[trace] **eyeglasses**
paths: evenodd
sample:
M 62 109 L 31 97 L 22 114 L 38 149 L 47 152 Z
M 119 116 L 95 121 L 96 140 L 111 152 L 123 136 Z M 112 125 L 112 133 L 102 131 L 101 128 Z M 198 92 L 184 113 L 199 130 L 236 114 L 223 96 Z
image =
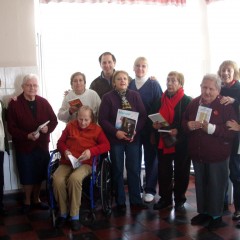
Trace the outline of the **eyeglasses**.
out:
M 25 84 L 26 87 L 31 88 L 38 88 L 38 85 L 36 84 Z

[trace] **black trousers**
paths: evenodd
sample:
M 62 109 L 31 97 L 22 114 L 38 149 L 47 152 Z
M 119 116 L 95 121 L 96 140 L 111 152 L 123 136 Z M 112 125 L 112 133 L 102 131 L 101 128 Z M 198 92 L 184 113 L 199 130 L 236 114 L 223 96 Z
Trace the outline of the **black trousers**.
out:
M 4 179 L 3 165 L 4 159 L 4 152 L 0 151 L 0 208 L 3 208 L 3 195 Z
M 183 203 L 187 200 L 185 194 L 187 190 L 189 182 L 191 160 L 190 159 L 185 151 L 177 151 L 172 154 L 163 154 L 163 151 L 159 149 L 158 152 L 158 173 L 159 195 L 163 201 L 171 202 L 174 195 L 174 203 Z

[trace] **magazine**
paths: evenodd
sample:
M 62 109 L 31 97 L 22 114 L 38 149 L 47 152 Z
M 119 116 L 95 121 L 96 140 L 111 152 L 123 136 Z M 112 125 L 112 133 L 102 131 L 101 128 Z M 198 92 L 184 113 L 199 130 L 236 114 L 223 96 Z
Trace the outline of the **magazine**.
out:
M 68 102 L 71 107 L 75 106 L 75 107 L 79 108 L 83 105 L 80 99 L 78 98 L 70 100 Z
M 34 133 L 34 135 L 35 135 L 39 134 L 41 129 L 47 125 L 50 121 L 48 119 L 48 121 L 40 125 Z
M 82 165 L 81 160 L 82 160 L 82 156 L 81 156 L 78 158 L 77 158 L 72 155 L 68 155 L 68 157 L 72 165 L 73 169 L 75 169 L 81 166 Z
M 128 137 L 131 138 L 133 137 L 134 131 L 135 131 L 138 119 L 139 113 L 137 112 L 126 110 L 118 109 L 118 113 L 117 114 L 115 127 L 118 129 L 123 131 L 126 132 Z
M 168 123 L 160 113 L 157 113 L 153 114 L 147 116 L 153 121 L 151 122 L 158 122 L 162 124 L 164 126 L 169 126 L 169 124 Z
M 210 120 L 211 115 L 212 111 L 212 109 L 207 107 L 200 106 L 199 105 L 197 114 L 196 119 L 196 121 L 198 121 L 202 123 L 205 121 L 209 122 Z

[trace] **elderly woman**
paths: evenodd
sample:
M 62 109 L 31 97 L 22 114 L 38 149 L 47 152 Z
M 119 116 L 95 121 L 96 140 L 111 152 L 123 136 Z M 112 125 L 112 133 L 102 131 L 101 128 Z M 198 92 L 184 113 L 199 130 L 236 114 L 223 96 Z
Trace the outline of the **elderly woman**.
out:
M 46 179 L 48 163 L 50 158 L 48 145 L 50 140 L 50 134 L 55 128 L 57 124 L 57 119 L 52 108 L 47 100 L 37 95 L 38 87 L 38 77 L 33 74 L 28 74 L 23 79 L 22 85 L 23 93 L 18 96 L 16 101 L 12 100 L 9 104 L 7 118 L 9 132 L 12 136 L 13 143 L 16 151 L 16 159 L 21 185 L 22 183 L 25 196 L 25 201 L 22 209 L 23 213 L 28 213 L 30 210 L 32 198 L 33 207 L 41 209 L 48 209 L 47 205 L 40 201 L 39 197 L 42 181 Z M 47 125 L 40 129 L 38 133 L 35 132 L 41 124 L 50 121 Z
M 132 90 L 137 91 L 140 95 L 146 110 L 147 114 L 149 114 L 153 104 L 161 98 L 162 92 L 161 86 L 157 80 L 153 80 L 147 76 L 148 70 L 148 60 L 144 57 L 139 57 L 135 60 L 134 65 L 135 78 L 131 81 L 128 88 Z M 144 201 L 147 202 L 152 202 L 156 193 L 157 177 L 157 152 L 155 147 L 150 141 L 151 126 L 150 126 L 146 123 L 140 135 L 140 156 L 142 159 L 142 146 L 144 151 L 144 158 L 146 179 Z
M 60 209 L 60 215 L 56 221 L 56 227 L 58 228 L 63 227 L 66 222 L 68 214 L 71 216 L 71 229 L 75 231 L 80 229 L 79 215 L 79 211 L 81 203 L 82 182 L 85 177 L 91 174 L 92 169 L 91 166 L 93 157 L 109 151 L 110 145 L 101 127 L 94 122 L 94 117 L 92 109 L 88 106 L 82 106 L 78 111 L 77 119 L 68 123 L 57 143 L 57 147 L 61 154 L 61 158 L 60 165 L 53 175 L 53 184 L 54 194 Z M 70 159 L 73 155 L 77 160 L 81 155 L 81 165 L 77 168 L 73 168 Z
M 140 177 L 139 168 L 141 160 L 139 156 L 139 136 L 140 132 L 144 126 L 146 119 L 146 112 L 139 93 L 128 89 L 129 79 L 127 72 L 123 71 L 116 71 L 113 76 L 112 82 L 115 89 L 111 91 L 103 96 L 99 111 L 99 122 L 108 138 L 111 146 L 110 153 L 112 164 L 112 170 L 113 182 L 117 207 L 118 211 L 125 211 L 126 207 L 126 198 L 125 194 L 123 172 L 124 174 L 124 159 L 126 164 L 128 188 L 130 204 L 132 209 L 140 210 L 146 207 L 142 202 L 140 192 Z M 129 113 L 138 111 L 139 115 L 137 122 L 135 131 L 133 136 L 129 137 L 127 132 L 116 127 L 116 119 L 118 114 L 118 110 L 127 110 Z
M 7 140 L 7 136 L 5 130 L 5 109 L 3 104 L 1 100 L 0 102 L 0 215 L 3 215 L 3 217 L 6 213 L 3 203 L 3 192 L 4 184 L 4 172 L 3 168 L 4 158 L 4 152 L 7 151 L 9 155 L 8 143 Z M 0 80 L 0 88 L 1 86 L 1 78 Z
M 78 110 L 81 105 L 88 105 L 93 111 L 96 120 L 97 118 L 98 112 L 101 100 L 96 92 L 90 89 L 86 89 L 86 78 L 84 74 L 80 72 L 76 72 L 74 73 L 73 73 L 70 79 L 70 83 L 72 88 L 72 90 L 67 93 L 64 98 L 62 104 L 61 108 L 59 110 L 58 115 L 58 119 L 62 121 L 67 123 L 69 121 L 77 118 L 77 114 Z
M 183 127 L 189 138 L 189 153 L 193 162 L 195 174 L 196 197 L 197 203 L 197 210 L 199 214 L 191 219 L 192 225 L 200 225 L 206 223 L 209 230 L 213 230 L 222 226 L 222 220 L 224 197 L 228 182 L 228 161 L 231 151 L 234 132 L 226 127 L 226 122 L 232 120 L 236 120 L 236 115 L 231 105 L 225 105 L 221 104 L 222 97 L 220 96 L 221 84 L 221 79 L 216 75 L 212 74 L 208 74 L 203 77 L 201 85 L 201 95 L 193 100 L 189 105 L 185 113 L 183 120 Z
M 184 78 L 182 74 L 172 70 L 167 77 L 167 89 L 163 94 L 160 100 L 156 102 L 152 109 L 153 113 L 160 113 L 162 117 L 166 120 L 168 126 L 167 128 L 170 133 L 163 133 L 159 134 L 157 130 L 162 130 L 165 125 L 159 121 L 153 122 L 153 127 L 157 133 L 158 145 L 158 176 L 159 192 L 160 200 L 152 207 L 156 210 L 163 209 L 172 206 L 172 196 L 174 193 L 175 209 L 180 210 L 184 208 L 184 203 L 186 202 L 186 198 L 185 194 L 189 183 L 190 165 L 190 159 L 187 154 L 187 140 L 181 126 L 182 116 L 191 100 L 191 98 L 185 95 L 183 90 Z M 177 142 L 175 146 L 167 146 L 163 139 L 163 134 L 168 137 L 172 137 L 177 138 Z
M 225 105 L 231 104 L 234 108 L 237 115 L 239 118 L 240 93 L 239 72 L 238 66 L 234 61 L 226 60 L 219 66 L 218 74 L 222 81 L 221 95 L 222 95 L 221 103 Z M 230 176 L 233 186 L 233 195 L 235 211 L 232 217 L 233 220 L 240 220 L 240 163 L 239 165 L 240 160 L 240 156 L 238 152 L 239 142 L 239 136 L 240 135 L 236 134 L 234 139 L 233 146 L 229 162 Z M 227 196 L 226 197 L 224 207 L 226 209 L 228 209 L 228 205 Z M 238 117 L 238 122 L 240 120 Z

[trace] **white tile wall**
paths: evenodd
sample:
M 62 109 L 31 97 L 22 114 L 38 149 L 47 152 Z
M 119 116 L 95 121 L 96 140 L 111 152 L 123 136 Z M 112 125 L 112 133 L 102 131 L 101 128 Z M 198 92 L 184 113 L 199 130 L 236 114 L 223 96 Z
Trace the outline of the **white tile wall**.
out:
M 0 77 L 2 84 L 0 90 L 0 98 L 4 103 L 7 106 L 10 98 L 13 96 L 17 96 L 18 95 L 22 92 L 21 87 L 21 83 L 23 78 L 25 74 L 33 73 L 38 74 L 38 68 L 33 66 L 34 67 L 22 67 L 4 68 L 0 68 Z M 7 192 L 20 189 L 21 187 L 18 176 L 18 172 L 17 170 L 14 151 L 12 147 L 11 139 L 9 139 L 10 147 L 10 156 L 6 153 L 5 152 L 4 159 L 4 184 L 5 182 L 4 188 Z

